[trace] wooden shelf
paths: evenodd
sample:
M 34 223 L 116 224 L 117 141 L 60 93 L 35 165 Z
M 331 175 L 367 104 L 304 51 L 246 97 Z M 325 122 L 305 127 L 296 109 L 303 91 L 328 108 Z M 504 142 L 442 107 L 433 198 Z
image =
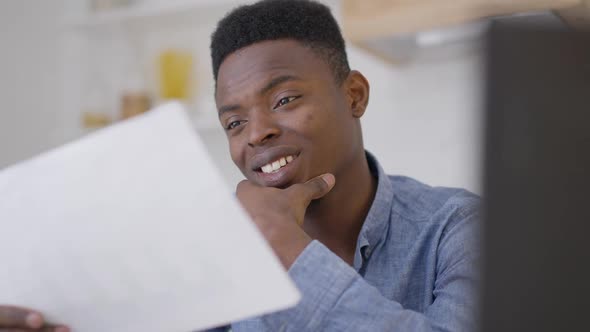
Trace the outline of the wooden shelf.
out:
M 454 0 L 450 1 L 430 0 L 342 0 L 342 26 L 344 34 L 348 40 L 359 47 L 380 58 L 395 64 L 407 61 L 408 49 L 403 49 L 398 53 L 401 44 L 408 44 L 407 40 L 429 31 L 442 32 L 456 28 L 475 26 L 485 18 L 531 12 L 548 11 L 555 11 L 566 23 L 576 28 L 590 28 L 590 0 Z M 414 50 L 419 49 L 418 45 L 409 45 Z
M 586 0 L 577 6 L 560 10 L 557 11 L 557 14 L 570 26 L 577 29 L 590 30 L 590 0 Z
M 156 60 L 161 51 L 171 47 L 184 47 L 197 59 L 208 55 L 208 47 L 198 46 L 192 38 L 208 38 L 214 18 L 222 14 L 230 8 L 248 2 L 247 0 L 135 0 L 129 6 L 91 12 L 82 0 L 69 0 L 70 6 L 63 27 L 68 32 L 67 45 L 71 65 L 64 76 L 64 84 L 75 97 L 70 98 L 68 106 L 72 114 L 79 112 L 82 120 L 90 92 L 100 90 L 101 108 L 117 122 L 118 113 L 118 96 L 126 87 L 123 81 L 126 77 L 123 70 L 102 70 L 96 84 L 91 78 L 97 72 L 87 68 L 95 68 L 99 63 L 101 68 L 122 68 L 122 62 L 136 65 L 129 72 L 137 77 L 130 78 L 132 88 L 141 90 L 152 96 L 157 95 L 156 89 L 157 85 Z M 204 73 L 200 63 L 196 61 L 192 73 L 198 83 L 193 92 L 195 99 L 185 105 L 196 130 L 208 133 L 223 132 L 218 120 L 212 93 L 208 88 L 212 83 Z M 81 130 L 86 130 L 84 126 L 100 126 L 94 123 L 107 120 L 91 118 L 81 122 Z M 179 32 L 178 36 L 160 32 L 160 26 L 165 30 L 171 26 Z M 93 51 L 103 49 L 109 49 L 108 56 L 104 57 Z M 113 34 L 111 28 L 122 29 Z M 155 103 L 160 101 L 156 98 Z
M 451 1 L 429 0 L 376 0 L 372 1 L 358 0 L 342 0 L 343 30 L 348 39 L 355 41 L 364 41 L 370 39 L 415 33 L 421 31 L 465 23 L 487 17 L 533 11 L 551 10 L 569 8 L 581 5 L 586 0 L 455 0 Z

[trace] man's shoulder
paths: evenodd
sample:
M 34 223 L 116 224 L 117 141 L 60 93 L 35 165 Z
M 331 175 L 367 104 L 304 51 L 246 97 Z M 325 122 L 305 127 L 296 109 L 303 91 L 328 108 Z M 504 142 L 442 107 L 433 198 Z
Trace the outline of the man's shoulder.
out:
M 475 213 L 479 210 L 480 200 L 479 196 L 464 189 L 448 187 L 435 187 L 428 185 L 410 177 L 395 175 L 388 175 L 389 180 L 392 185 L 393 193 L 393 197 L 392 212 L 404 218 L 412 220 L 417 222 L 422 221 L 441 221 L 451 219 L 462 218 Z

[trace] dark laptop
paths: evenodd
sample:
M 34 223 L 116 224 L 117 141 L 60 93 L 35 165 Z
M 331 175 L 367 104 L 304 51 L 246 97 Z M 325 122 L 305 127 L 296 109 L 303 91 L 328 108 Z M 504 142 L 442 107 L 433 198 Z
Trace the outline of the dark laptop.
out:
M 590 33 L 577 32 L 561 27 L 533 24 L 515 19 L 493 23 L 488 38 L 487 82 L 486 147 L 484 180 L 483 277 L 481 315 L 481 332 L 514 331 L 590 331 Z

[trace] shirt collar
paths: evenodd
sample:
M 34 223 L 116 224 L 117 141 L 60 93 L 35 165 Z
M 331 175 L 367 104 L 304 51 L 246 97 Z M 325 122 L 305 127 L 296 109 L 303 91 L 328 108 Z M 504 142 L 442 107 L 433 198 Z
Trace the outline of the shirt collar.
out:
M 378 184 L 376 193 L 370 209 L 361 229 L 357 242 L 357 247 L 355 252 L 354 267 L 358 270 L 362 266 L 362 261 L 370 256 L 374 249 L 381 241 L 385 236 L 389 222 L 391 212 L 393 193 L 392 185 L 381 166 L 376 159 L 370 152 L 366 151 L 367 160 L 372 174 L 377 177 Z

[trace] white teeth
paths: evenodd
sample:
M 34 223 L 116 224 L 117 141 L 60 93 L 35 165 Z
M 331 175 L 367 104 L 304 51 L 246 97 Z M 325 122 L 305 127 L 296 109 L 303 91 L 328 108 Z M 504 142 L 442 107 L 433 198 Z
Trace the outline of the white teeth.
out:
M 288 157 L 283 157 L 278 160 L 271 163 L 265 165 L 261 167 L 262 172 L 265 173 L 271 173 L 277 171 L 282 167 L 294 160 L 294 156 L 286 156 Z
M 274 171 L 278 170 L 281 166 L 279 161 L 276 161 L 272 163 L 272 165 L 273 171 Z
M 263 165 L 261 169 L 263 173 L 269 173 L 273 172 L 273 168 L 272 164 L 268 164 L 264 166 Z

